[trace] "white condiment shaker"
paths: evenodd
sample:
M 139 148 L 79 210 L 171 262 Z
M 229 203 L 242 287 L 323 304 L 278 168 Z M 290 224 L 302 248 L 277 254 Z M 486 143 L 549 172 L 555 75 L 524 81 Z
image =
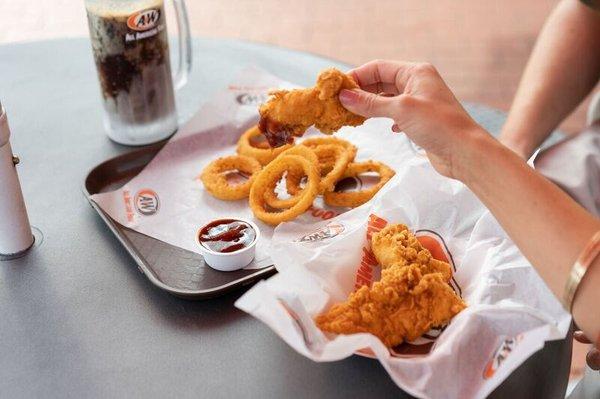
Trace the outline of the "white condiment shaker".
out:
M 33 245 L 34 239 L 28 217 L 20 184 L 17 173 L 16 166 L 19 161 L 17 157 L 13 155 L 9 140 L 10 136 L 10 132 L 6 112 L 0 102 L 0 258 L 18 256 L 26 251 Z

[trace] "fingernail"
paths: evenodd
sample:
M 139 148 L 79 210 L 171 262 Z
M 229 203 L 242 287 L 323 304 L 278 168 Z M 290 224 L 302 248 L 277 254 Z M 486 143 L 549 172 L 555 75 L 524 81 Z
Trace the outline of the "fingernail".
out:
M 342 104 L 349 105 L 355 104 L 357 102 L 359 95 L 355 92 L 351 90 L 344 89 L 342 90 L 341 90 L 339 95 L 339 99 Z
M 584 343 L 591 343 L 591 341 L 587 339 L 588 338 L 584 335 L 583 331 L 578 330 L 573 333 L 573 337 L 578 341 Z
M 588 353 L 586 357 L 586 360 L 591 369 L 598 370 L 600 370 L 600 352 L 599 350 L 594 348 L 595 349 L 591 349 Z
M 397 124 L 393 124 L 391 130 L 396 133 L 400 133 L 401 130 L 400 129 L 398 125 Z

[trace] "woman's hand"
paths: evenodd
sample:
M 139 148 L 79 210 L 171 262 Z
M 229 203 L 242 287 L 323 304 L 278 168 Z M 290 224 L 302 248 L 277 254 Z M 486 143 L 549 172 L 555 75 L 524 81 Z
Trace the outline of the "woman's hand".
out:
M 462 171 L 469 167 L 469 159 L 473 153 L 478 151 L 477 144 L 482 141 L 495 141 L 467 113 L 447 86 L 435 68 L 429 64 L 376 60 L 348 72 L 357 82 L 361 89 L 341 91 L 339 98 L 343 106 L 352 112 L 367 117 L 387 117 L 394 120 L 393 130 L 397 132 L 403 131 L 418 145 L 425 149 L 432 164 L 439 173 L 452 178 L 463 179 Z

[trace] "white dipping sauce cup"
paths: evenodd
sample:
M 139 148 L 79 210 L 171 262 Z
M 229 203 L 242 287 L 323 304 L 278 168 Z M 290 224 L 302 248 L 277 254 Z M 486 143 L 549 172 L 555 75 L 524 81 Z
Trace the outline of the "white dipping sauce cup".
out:
M 228 219 L 240 221 L 248 224 L 255 232 L 255 239 L 245 248 L 232 252 L 225 253 L 213 251 L 203 246 L 200 240 L 200 232 L 206 225 L 201 227 L 196 234 L 196 241 L 199 246 L 199 250 L 203 256 L 206 264 L 207 264 L 214 269 L 221 271 L 233 271 L 241 269 L 251 263 L 255 256 L 256 245 L 260 237 L 260 231 L 256 224 L 248 220 L 239 218 L 221 218 L 224 220 Z

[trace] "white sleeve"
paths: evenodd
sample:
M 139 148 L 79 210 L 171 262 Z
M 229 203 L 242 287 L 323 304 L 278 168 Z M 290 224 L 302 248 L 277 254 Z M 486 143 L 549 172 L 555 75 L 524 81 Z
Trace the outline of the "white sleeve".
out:
M 580 204 L 596 216 L 600 218 L 600 121 L 591 126 L 581 133 L 558 143 L 541 152 L 536 159 L 534 163 L 537 170 L 558 185 Z

